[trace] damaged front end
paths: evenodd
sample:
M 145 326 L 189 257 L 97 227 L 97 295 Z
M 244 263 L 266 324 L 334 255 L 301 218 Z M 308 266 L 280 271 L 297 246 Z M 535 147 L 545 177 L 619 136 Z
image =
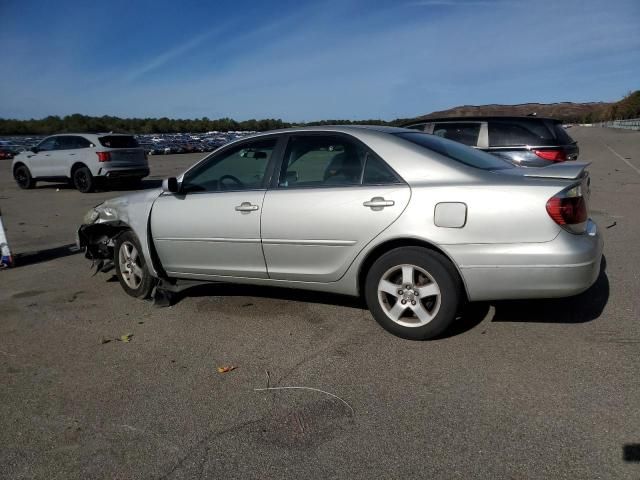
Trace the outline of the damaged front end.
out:
M 85 216 L 83 220 L 83 224 L 79 227 L 77 234 L 77 244 L 78 248 L 85 251 L 85 257 L 92 261 L 92 268 L 95 268 L 94 275 L 99 272 L 107 272 L 114 268 L 114 253 L 116 241 L 119 235 L 131 228 L 123 219 L 121 210 L 115 205 L 109 205 L 110 202 L 106 202 L 91 209 Z
M 87 224 L 81 225 L 77 233 L 77 245 L 80 249 L 85 251 L 85 258 L 92 260 L 92 268 L 96 267 L 94 274 L 101 272 L 106 273 L 114 268 L 114 253 L 116 238 L 130 227 L 118 220 L 101 223 Z

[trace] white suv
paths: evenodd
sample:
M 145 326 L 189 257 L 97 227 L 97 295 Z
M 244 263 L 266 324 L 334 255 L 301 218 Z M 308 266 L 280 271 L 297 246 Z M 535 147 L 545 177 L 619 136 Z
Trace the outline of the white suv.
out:
M 138 182 L 150 173 L 144 149 L 140 147 L 132 135 L 110 134 L 64 134 L 50 136 L 41 141 L 38 145 L 15 156 L 12 165 L 14 178 L 19 187 L 25 189 L 34 188 L 37 181 L 69 181 L 81 192 L 85 193 L 93 191 L 101 180 L 117 179 L 126 180 L 132 183 Z

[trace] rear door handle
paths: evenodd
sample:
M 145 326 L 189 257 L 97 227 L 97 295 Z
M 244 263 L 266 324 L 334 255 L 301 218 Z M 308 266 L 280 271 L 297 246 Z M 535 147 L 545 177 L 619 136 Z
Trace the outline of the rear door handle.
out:
M 235 210 L 237 211 L 244 212 L 248 212 L 255 211 L 259 209 L 258 205 L 254 205 L 249 202 L 244 202 L 240 204 L 242 205 L 235 206 Z
M 380 210 L 385 207 L 393 206 L 396 203 L 392 200 L 386 200 L 382 197 L 373 197 L 372 199 L 363 203 L 363 206 L 371 208 L 374 210 Z

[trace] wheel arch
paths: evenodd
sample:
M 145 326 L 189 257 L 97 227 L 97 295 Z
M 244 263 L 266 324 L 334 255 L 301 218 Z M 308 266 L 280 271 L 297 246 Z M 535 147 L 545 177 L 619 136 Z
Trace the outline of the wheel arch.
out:
M 30 170 L 28 165 L 22 161 L 16 161 L 12 168 L 12 173 L 15 174 L 16 169 L 22 166 L 23 166 Z
M 70 171 L 69 178 L 73 178 L 73 175 L 77 169 L 84 167 L 89 168 L 84 162 L 76 161 L 71 167 Z
M 396 238 L 385 241 L 371 249 L 360 264 L 357 279 L 357 289 L 360 296 L 364 295 L 364 286 L 367 273 L 376 260 L 386 253 L 394 249 L 404 247 L 419 247 L 439 253 L 446 258 L 455 270 L 461 283 L 466 301 L 469 298 L 467 286 L 464 278 L 457 264 L 444 250 L 432 243 L 425 240 L 413 238 Z

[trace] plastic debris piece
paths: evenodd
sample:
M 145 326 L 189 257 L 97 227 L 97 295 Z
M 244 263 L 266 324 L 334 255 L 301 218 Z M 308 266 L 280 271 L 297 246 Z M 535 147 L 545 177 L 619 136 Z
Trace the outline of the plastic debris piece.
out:
M 217 368 L 218 373 L 227 373 L 232 371 L 236 369 L 238 367 L 232 366 L 223 366 Z

